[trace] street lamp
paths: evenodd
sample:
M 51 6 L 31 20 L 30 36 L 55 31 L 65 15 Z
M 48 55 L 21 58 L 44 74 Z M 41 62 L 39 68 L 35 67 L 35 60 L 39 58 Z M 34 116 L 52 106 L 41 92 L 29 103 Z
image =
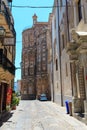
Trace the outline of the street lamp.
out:
M 0 26 L 0 38 L 4 38 L 6 33 L 4 27 L 2 26 Z

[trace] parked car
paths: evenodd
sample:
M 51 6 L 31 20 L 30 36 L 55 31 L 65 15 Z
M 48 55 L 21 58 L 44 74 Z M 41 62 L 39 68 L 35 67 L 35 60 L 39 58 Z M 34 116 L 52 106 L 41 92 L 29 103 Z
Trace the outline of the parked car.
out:
M 41 94 L 40 97 L 40 101 L 47 101 L 47 97 L 46 94 Z

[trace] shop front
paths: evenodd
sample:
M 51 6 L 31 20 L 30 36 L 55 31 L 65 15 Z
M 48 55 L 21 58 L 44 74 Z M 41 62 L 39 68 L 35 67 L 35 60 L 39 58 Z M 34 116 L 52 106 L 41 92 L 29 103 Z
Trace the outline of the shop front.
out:
M 7 83 L 1 82 L 0 87 L 0 113 L 1 113 L 6 110 L 6 103 L 7 91 L 8 84 Z

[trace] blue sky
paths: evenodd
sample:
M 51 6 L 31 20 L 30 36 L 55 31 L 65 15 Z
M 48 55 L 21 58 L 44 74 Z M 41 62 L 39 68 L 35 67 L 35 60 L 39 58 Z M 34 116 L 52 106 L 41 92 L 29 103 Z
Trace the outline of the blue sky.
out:
M 53 12 L 52 11 L 52 8 L 19 8 L 13 7 L 12 9 L 12 13 L 14 18 L 14 22 L 16 33 L 16 55 L 15 66 L 18 67 L 20 66 L 21 59 L 22 47 L 22 31 L 26 28 L 31 27 L 33 23 L 32 18 L 32 17 L 34 14 L 35 12 L 38 17 L 38 21 L 42 22 L 46 22 L 48 21 L 49 13 Z M 41 6 L 53 6 L 53 4 L 54 0 L 13 0 L 13 1 L 12 5 L 15 6 L 36 6 L 34 7 Z M 21 79 L 21 71 L 19 68 L 17 71 L 16 69 L 15 80 L 16 81 L 20 79 Z

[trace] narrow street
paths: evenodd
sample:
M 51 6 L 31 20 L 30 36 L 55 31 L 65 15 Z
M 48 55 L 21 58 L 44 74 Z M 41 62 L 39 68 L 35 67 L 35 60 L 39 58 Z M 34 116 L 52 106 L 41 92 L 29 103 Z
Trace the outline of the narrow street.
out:
M 65 107 L 61 107 L 57 104 L 54 103 L 50 101 L 45 102 L 41 102 L 37 100 L 26 100 L 24 101 L 22 100 L 16 110 L 12 111 L 13 114 L 12 117 L 7 120 L 7 122 L 4 122 L 0 129 L 1 130 L 87 130 L 87 126 L 73 117 L 66 114 L 66 110 Z

